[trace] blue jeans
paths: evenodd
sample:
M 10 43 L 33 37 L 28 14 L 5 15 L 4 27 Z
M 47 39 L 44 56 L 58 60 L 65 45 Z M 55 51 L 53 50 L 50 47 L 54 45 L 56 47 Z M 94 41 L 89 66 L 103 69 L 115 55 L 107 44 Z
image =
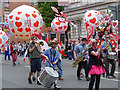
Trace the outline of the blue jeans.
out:
M 61 60 L 58 60 L 57 65 L 57 66 L 59 70 L 58 69 L 59 78 L 63 77 L 62 76 L 62 69 Z
M 72 52 L 68 52 L 68 56 L 69 60 L 72 60 Z
M 9 51 L 5 51 L 5 61 L 8 54 L 8 60 L 10 60 L 10 56 Z

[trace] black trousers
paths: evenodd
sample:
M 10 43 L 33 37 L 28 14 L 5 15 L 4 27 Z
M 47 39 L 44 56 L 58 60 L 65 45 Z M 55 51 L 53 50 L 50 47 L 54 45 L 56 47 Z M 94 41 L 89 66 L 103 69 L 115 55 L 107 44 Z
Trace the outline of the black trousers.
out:
M 88 75 L 88 69 L 87 71 L 88 67 L 87 61 L 80 61 L 82 62 L 78 63 L 77 76 L 78 77 L 80 77 L 80 73 L 83 66 L 84 68 L 85 72 L 85 76 L 87 79 Z
M 99 90 L 99 85 L 100 85 L 100 75 L 96 75 L 95 73 L 94 75 L 91 75 L 91 79 L 90 78 L 89 89 L 88 90 L 92 90 L 93 89 L 94 83 L 95 82 L 95 90 Z M 96 82 L 95 82 L 96 81 Z
M 105 63 L 106 75 L 114 75 L 116 64 L 115 60 L 113 59 L 109 59 L 106 57 L 108 56 L 104 57 Z M 109 71 L 109 62 L 112 66 L 110 72 Z

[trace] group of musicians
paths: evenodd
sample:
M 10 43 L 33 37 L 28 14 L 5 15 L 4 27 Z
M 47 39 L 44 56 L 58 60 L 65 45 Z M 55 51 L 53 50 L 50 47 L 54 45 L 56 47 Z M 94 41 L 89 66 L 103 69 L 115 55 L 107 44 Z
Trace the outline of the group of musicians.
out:
M 114 74 L 115 70 L 115 60 L 113 59 L 108 59 L 107 56 L 109 51 L 112 51 L 112 46 L 109 41 L 109 35 L 106 35 L 105 37 L 105 41 L 102 43 L 101 44 L 100 48 L 97 48 L 97 41 L 94 39 L 91 40 L 89 44 L 90 44 L 89 47 L 88 47 L 86 38 L 82 38 L 81 42 L 75 46 L 74 52 L 75 60 L 78 61 L 80 60 L 78 58 L 82 55 L 83 58 L 84 56 L 84 60 L 81 60 L 78 64 L 77 75 L 77 79 L 80 80 L 81 80 L 80 73 L 83 67 L 84 67 L 85 71 L 85 77 L 88 82 L 90 80 L 89 86 L 89 90 L 92 90 L 94 83 L 95 79 L 96 81 L 95 87 L 96 89 L 97 90 L 99 89 L 100 79 L 101 74 L 104 74 L 106 70 L 106 77 L 108 78 L 112 77 L 115 78 Z M 59 72 L 58 70 L 59 76 L 59 80 L 63 80 L 62 75 L 61 58 L 60 59 L 61 55 L 59 52 L 59 49 L 57 40 L 55 39 L 50 42 L 49 45 L 52 48 L 48 49 L 41 54 L 40 53 L 41 48 L 36 42 L 37 38 L 33 36 L 31 39 L 32 39 L 32 43 L 29 45 L 29 49 L 31 61 L 31 70 L 29 74 L 28 82 L 31 84 L 32 84 L 31 77 L 31 75 L 35 76 L 34 75 L 37 70 L 37 78 L 40 74 L 41 68 L 41 64 L 40 55 L 41 55 L 46 58 L 46 66 L 54 68 L 57 66 L 58 66 Z M 112 66 L 110 74 L 109 72 L 109 62 Z M 54 86 L 56 88 L 61 88 L 57 86 L 55 81 Z M 41 84 L 38 80 L 37 83 L 38 85 L 42 85 Z M 33 81 L 35 81 L 35 77 L 33 77 Z M 91 75 L 91 78 L 88 76 Z

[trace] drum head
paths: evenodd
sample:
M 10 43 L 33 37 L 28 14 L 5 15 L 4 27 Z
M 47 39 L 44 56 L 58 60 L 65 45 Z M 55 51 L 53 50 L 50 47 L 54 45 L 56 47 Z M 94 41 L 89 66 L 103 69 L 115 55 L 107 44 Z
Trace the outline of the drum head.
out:
M 114 52 L 109 52 L 110 55 L 116 55 L 116 53 Z
M 57 72 L 57 70 L 56 72 L 53 68 L 49 67 L 45 67 L 46 72 L 53 77 L 58 77 L 59 76 Z

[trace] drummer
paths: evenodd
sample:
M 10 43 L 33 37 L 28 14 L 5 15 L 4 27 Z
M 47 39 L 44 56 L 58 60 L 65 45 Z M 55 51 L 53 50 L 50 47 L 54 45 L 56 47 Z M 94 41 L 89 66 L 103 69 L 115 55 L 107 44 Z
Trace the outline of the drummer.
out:
M 102 44 L 101 42 L 102 46 L 103 54 L 104 60 L 106 71 L 106 77 L 109 78 L 110 78 L 111 75 L 114 79 L 115 78 L 114 74 L 115 70 L 115 60 L 113 59 L 108 59 L 107 56 L 109 52 L 112 52 L 112 45 L 109 40 L 109 35 L 107 35 L 105 36 L 105 40 Z M 110 74 L 109 72 L 109 63 L 112 65 Z
M 47 62 L 46 60 L 46 66 L 48 67 L 52 67 L 54 70 L 59 59 L 59 54 L 56 50 L 56 45 L 57 47 L 58 42 L 57 42 L 53 40 L 53 42 L 52 40 L 49 44 L 50 47 L 51 45 L 51 48 L 44 51 L 41 55 L 46 58 Z M 55 81 L 54 83 L 54 87 L 55 89 L 59 89 L 60 87 L 61 86 L 57 86 Z

